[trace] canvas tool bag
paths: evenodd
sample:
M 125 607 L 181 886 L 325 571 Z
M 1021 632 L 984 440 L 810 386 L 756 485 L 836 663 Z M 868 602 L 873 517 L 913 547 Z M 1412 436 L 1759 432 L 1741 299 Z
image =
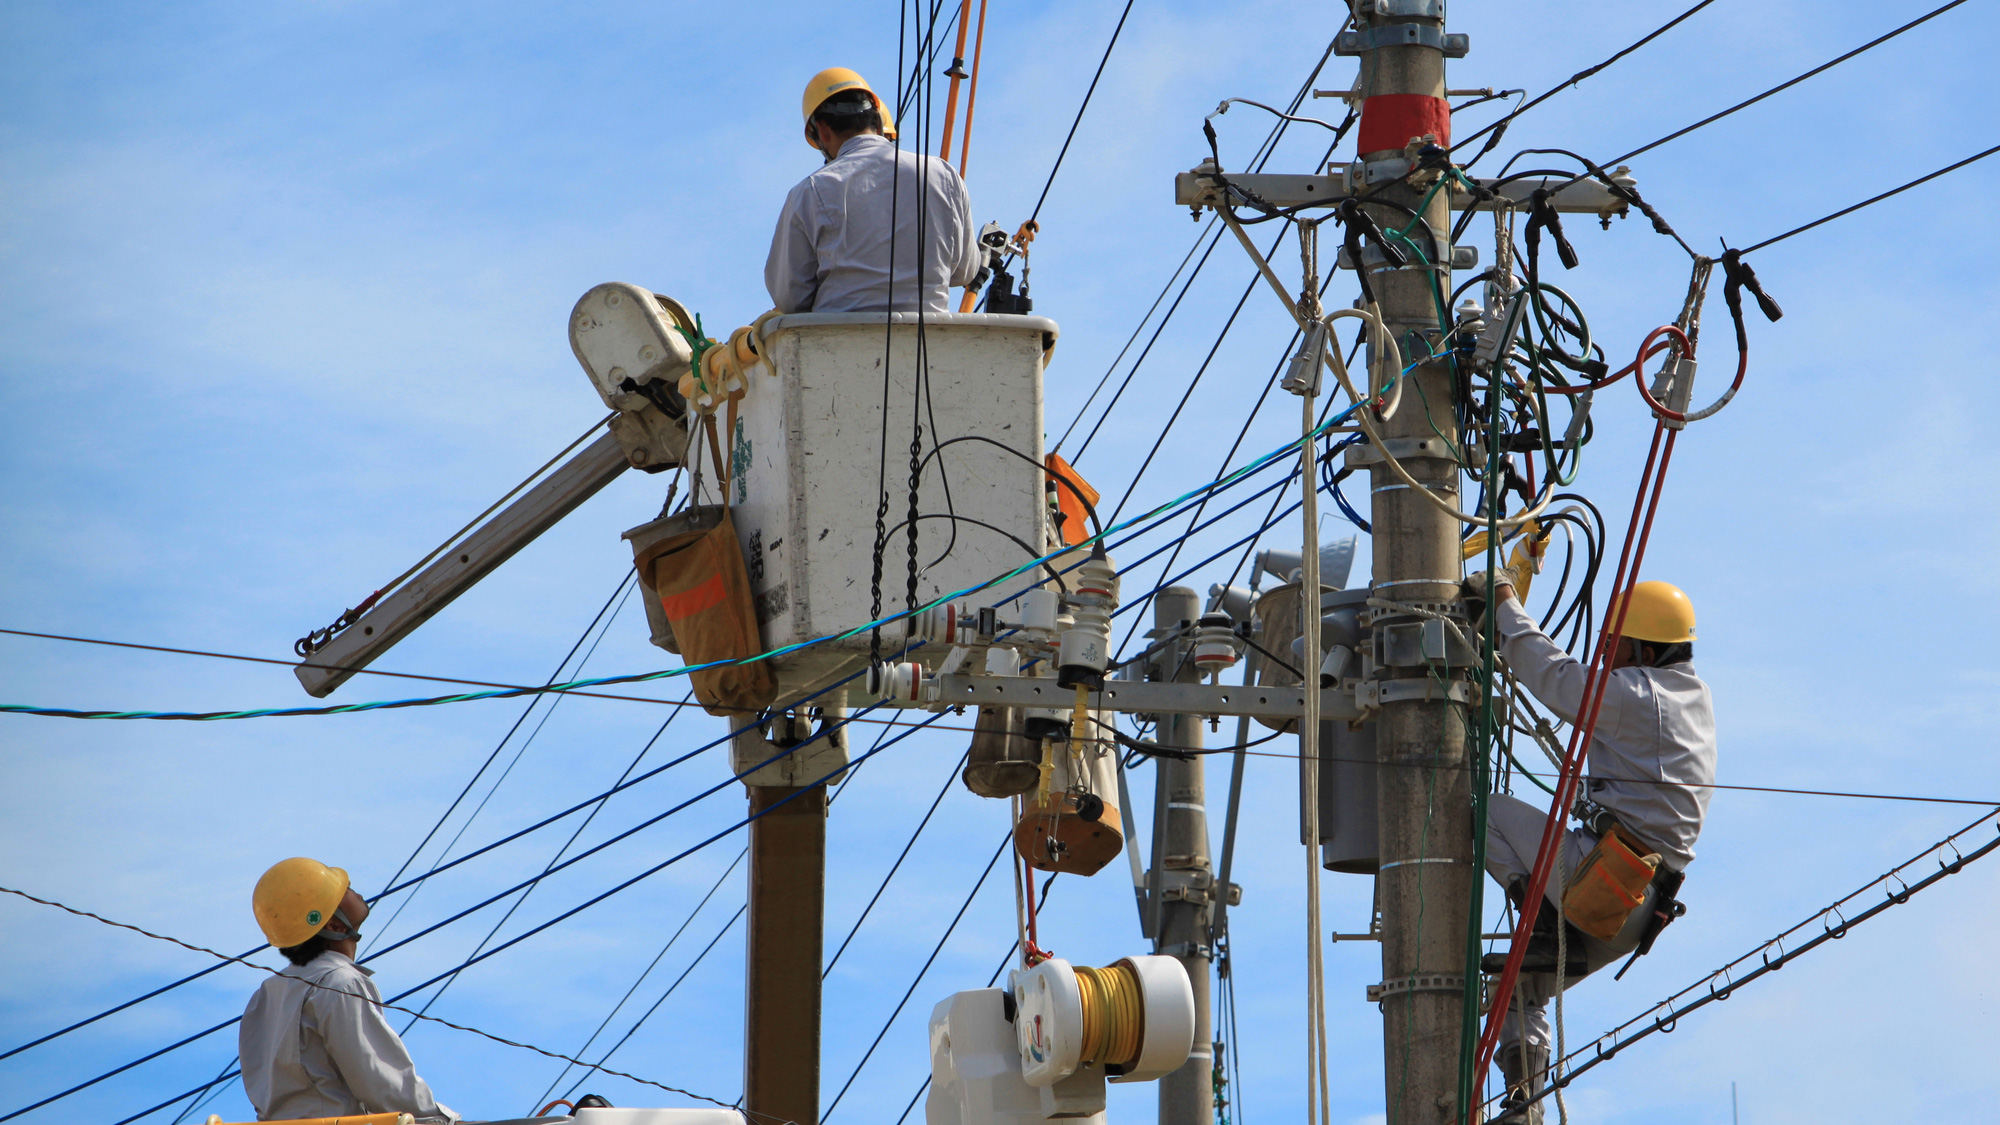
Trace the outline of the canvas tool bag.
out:
M 683 524 L 658 529 L 665 534 L 641 548 L 634 562 L 642 584 L 664 609 L 684 661 L 691 665 L 746 658 L 762 653 L 761 637 L 742 550 L 727 506 L 695 506 L 663 523 Z M 767 662 L 756 662 L 692 672 L 689 679 L 697 699 L 710 714 L 721 715 L 752 714 L 772 703 L 776 693 L 776 676 Z
M 1658 853 L 1639 854 L 1628 836 L 1615 824 L 1600 837 L 1597 844 L 1569 880 L 1562 902 L 1565 920 L 1585 934 L 1606 942 L 1615 939 L 1632 913 L 1643 901 L 1661 863 Z

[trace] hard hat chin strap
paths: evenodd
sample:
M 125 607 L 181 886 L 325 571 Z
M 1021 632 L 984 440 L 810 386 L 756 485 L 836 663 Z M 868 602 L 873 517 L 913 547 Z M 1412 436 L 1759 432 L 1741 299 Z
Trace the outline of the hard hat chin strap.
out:
M 321 930 L 321 934 L 331 941 L 358 941 L 361 936 L 357 925 L 348 918 L 341 909 L 336 909 L 330 922 Z

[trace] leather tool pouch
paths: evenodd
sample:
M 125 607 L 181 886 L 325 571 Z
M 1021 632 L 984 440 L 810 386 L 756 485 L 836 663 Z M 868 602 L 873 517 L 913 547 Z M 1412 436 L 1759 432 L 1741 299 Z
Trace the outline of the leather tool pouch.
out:
M 1612 941 L 1622 930 L 1632 911 L 1642 904 L 1661 861 L 1659 854 L 1640 855 L 1616 827 L 1604 834 L 1569 881 L 1563 900 L 1564 919 L 1583 933 L 1603 941 Z
M 667 533 L 641 549 L 634 563 L 642 583 L 663 608 L 683 659 L 690 665 L 745 658 L 762 653 L 761 637 L 741 547 L 727 506 L 694 507 L 672 519 L 684 522 L 684 529 L 658 528 Z M 712 715 L 752 714 L 771 703 L 776 693 L 775 674 L 767 663 L 757 662 L 692 672 L 689 677 L 697 699 Z

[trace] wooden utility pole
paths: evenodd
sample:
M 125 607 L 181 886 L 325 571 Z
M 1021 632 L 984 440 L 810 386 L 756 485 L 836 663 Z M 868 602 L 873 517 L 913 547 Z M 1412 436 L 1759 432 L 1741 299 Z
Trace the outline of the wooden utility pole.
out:
M 1156 921 L 1155 952 L 1177 957 L 1185 967 L 1193 991 L 1195 1020 L 1193 1047 L 1185 1064 L 1158 1081 L 1160 1125 L 1212 1125 L 1214 1112 L 1211 1014 L 1212 894 L 1227 892 L 1214 886 L 1206 819 L 1204 761 L 1198 756 L 1185 760 L 1157 756 L 1154 763 L 1156 780 L 1155 823 L 1164 827 L 1156 831 L 1151 884 Z M 1155 640 L 1180 635 L 1156 654 L 1154 679 L 1196 683 L 1201 676 L 1191 659 L 1192 631 L 1202 613 L 1200 596 L 1188 587 L 1175 586 L 1159 591 L 1154 600 Z M 1160 715 L 1158 742 L 1165 747 L 1198 747 L 1203 744 L 1200 715 Z
M 1464 1118 L 1457 1094 L 1468 913 L 1473 882 L 1467 708 L 1440 696 L 1442 686 L 1461 682 L 1448 673 L 1439 680 L 1418 655 L 1408 665 L 1380 667 L 1378 820 L 1381 862 L 1377 885 L 1382 919 L 1382 1001 L 1387 1119 L 1390 1125 L 1444 1125 Z M 1397 180 L 1410 138 L 1430 133 L 1449 145 L 1442 2 L 1388 0 L 1359 6 L 1367 21 L 1350 34 L 1360 59 L 1362 110 L 1358 147 L 1370 183 L 1391 183 L 1376 197 L 1395 206 L 1369 205 L 1368 211 L 1385 230 L 1405 228 L 1425 190 Z M 1457 521 L 1394 476 L 1377 458 L 1371 466 L 1374 597 L 1441 611 L 1458 598 L 1462 568 Z M 1452 452 L 1458 443 L 1450 366 L 1441 362 L 1421 365 L 1382 433 L 1389 450 L 1415 478 L 1455 502 L 1459 473 Z M 1421 337 L 1430 347 L 1406 343 L 1402 352 L 1411 357 L 1443 351 L 1435 284 L 1450 294 L 1449 192 L 1440 190 L 1420 216 L 1436 237 L 1411 231 L 1427 256 L 1437 246 L 1446 257 L 1434 269 L 1371 270 L 1370 280 L 1388 329 L 1401 340 Z M 1421 626 L 1420 615 L 1377 616 L 1376 631 L 1402 624 Z

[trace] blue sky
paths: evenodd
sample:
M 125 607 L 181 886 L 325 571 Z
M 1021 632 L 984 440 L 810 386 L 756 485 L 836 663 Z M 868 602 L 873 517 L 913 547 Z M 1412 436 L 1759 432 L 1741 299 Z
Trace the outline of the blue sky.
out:
M 0 626 L 273 657 L 424 552 L 602 413 L 566 346 L 564 316 L 585 288 L 615 278 L 674 295 L 723 328 L 762 312 L 761 264 L 778 202 L 817 159 L 798 139 L 797 90 L 821 66 L 849 64 L 888 85 L 897 57 L 891 6 L 356 3 L 8 4 L 0 29 Z M 1646 570 L 1687 587 L 1701 611 L 1701 668 L 1716 688 L 1725 783 L 2000 799 L 1990 731 L 1999 674 L 1985 496 L 2000 455 L 1974 420 L 1998 407 L 1991 162 L 1762 252 L 1755 265 L 1788 316 L 1754 323 L 1751 379 L 1735 405 L 1682 440 Z M 0 880 L 230 953 L 256 944 L 248 888 L 275 858 L 317 854 L 380 888 L 526 707 L 496 701 L 364 715 L 197 725 L 4 719 Z M 1977 866 L 1582 1082 L 1570 1105 L 1593 1121 L 1726 1122 L 1733 1081 L 1747 1122 L 1958 1119 L 1994 1096 L 1996 867 Z M 1284 100 L 1320 56 L 1341 7 L 1250 2 L 1220 8 L 1138 3 L 1044 209 L 1033 274 L 1036 309 L 1064 326 L 1047 387 L 1050 438 L 1065 429 L 1196 236 L 1170 180 L 1205 154 L 1198 123 L 1223 96 Z M 1698 249 L 1758 240 L 1991 145 L 1990 10 L 1973 5 L 1634 163 L 1640 187 Z M 1566 1026 L 1585 1039 L 1843 894 L 1978 815 L 1968 807 L 1723 791 L 1686 888 L 1693 911 L 1620 983 L 1594 979 L 1573 995 Z M 1623 152 L 1861 43 L 1926 9 L 1918 4 L 1721 4 L 1516 123 L 1504 146 Z M 403 644 L 381 667 L 509 683 L 547 677 L 630 566 L 619 532 L 656 512 L 663 481 L 628 474 Z M 737 853 L 728 839 L 464 974 L 434 1013 L 563 1052 L 576 1050 Z M 1240 1121 L 1296 1117 L 1303 1105 L 1302 902 L 1289 760 L 1250 768 L 1234 924 L 1245 1060 Z M 1117 4 L 993 4 L 969 183 L 978 220 L 1027 217 L 1118 13 Z M 1005 826 L 1002 809 L 955 788 L 827 985 L 824 1079 L 830 1102 L 965 897 Z M 9 1046 L 206 965 L 201 956 L 18 901 L 0 902 L 0 1022 Z M 83 708 L 215 709 L 304 703 L 287 668 L 0 637 L 6 700 Z M 460 850 L 605 788 L 657 730 L 668 707 L 576 698 L 559 704 L 488 795 Z M 870 761 L 830 821 L 829 942 L 843 936 L 964 749 L 962 732 L 914 736 Z M 1450 85 L 1547 88 L 1654 27 L 1657 5 L 1458 4 L 1451 27 L 1473 37 Z M 1252 274 L 1226 243 L 1209 263 L 1079 468 L 1111 497 L 1123 494 Z M 1 1113 L 235 1015 L 260 974 L 234 967 L 0 1065 Z M 1133 496 L 1153 503 L 1210 478 L 1286 342 L 1283 310 L 1254 292 Z M 740 930 L 725 935 L 612 1064 L 729 1100 L 740 1090 Z M 984 982 L 1010 941 L 1004 869 L 986 886 L 833 1118 L 893 1122 L 926 1073 L 923 1020 L 937 998 Z M 1686 258 L 1638 221 L 1569 227 L 1584 263 L 1563 279 L 1615 355 L 1679 307 Z M 524 1112 L 562 1065 L 433 1025 L 409 1040 L 442 1098 L 473 1118 Z M 500 933 L 503 941 L 740 819 L 729 790 L 547 880 Z M 1380 1120 L 1379 1018 L 1361 994 L 1380 975 L 1373 947 L 1342 943 L 1327 954 L 1337 1120 Z M 225 1032 L 130 1071 L 24 1120 L 111 1122 L 215 1076 L 234 1049 Z M 1142 948 L 1118 866 L 1058 885 L 1043 930 L 1063 955 L 1099 965 Z M 540 869 L 562 843 L 544 831 L 438 878 L 387 932 L 406 935 Z M 1646 428 L 1630 392 L 1605 396 L 1579 485 L 1611 513 L 1628 503 Z M 613 799 L 579 840 L 597 843 L 727 776 L 715 751 Z M 488 910 L 375 963 L 391 993 L 467 956 L 498 915 Z M 742 898 L 731 876 L 633 997 L 649 1005 L 721 928 Z M 590 653 L 585 675 L 662 667 L 629 600 Z M 685 713 L 657 740 L 642 769 L 717 737 L 720 721 Z M 1269 124 L 1245 106 L 1220 119 L 1224 162 L 1239 168 Z M 1368 882 L 1327 876 L 1328 925 L 1365 926 Z M 1325 142 L 1308 127 L 1291 132 L 1271 168 L 1308 171 Z M 1293 416 L 1277 402 L 1252 424 L 1246 451 L 1280 444 Z M 1729 337 L 1716 294 L 1704 388 L 1718 384 Z M 363 676 L 340 699 L 392 698 L 425 688 Z M 1204 534 L 1199 559 L 1253 527 L 1246 512 Z M 659 1099 L 609 1077 L 589 1086 L 626 1105 Z M 1114 1117 L 1149 1114 L 1151 1090 L 1119 1091 Z M 238 1086 L 200 1114 L 248 1115 Z M 1336 59 L 1318 85 L 1346 86 L 1354 64 Z

